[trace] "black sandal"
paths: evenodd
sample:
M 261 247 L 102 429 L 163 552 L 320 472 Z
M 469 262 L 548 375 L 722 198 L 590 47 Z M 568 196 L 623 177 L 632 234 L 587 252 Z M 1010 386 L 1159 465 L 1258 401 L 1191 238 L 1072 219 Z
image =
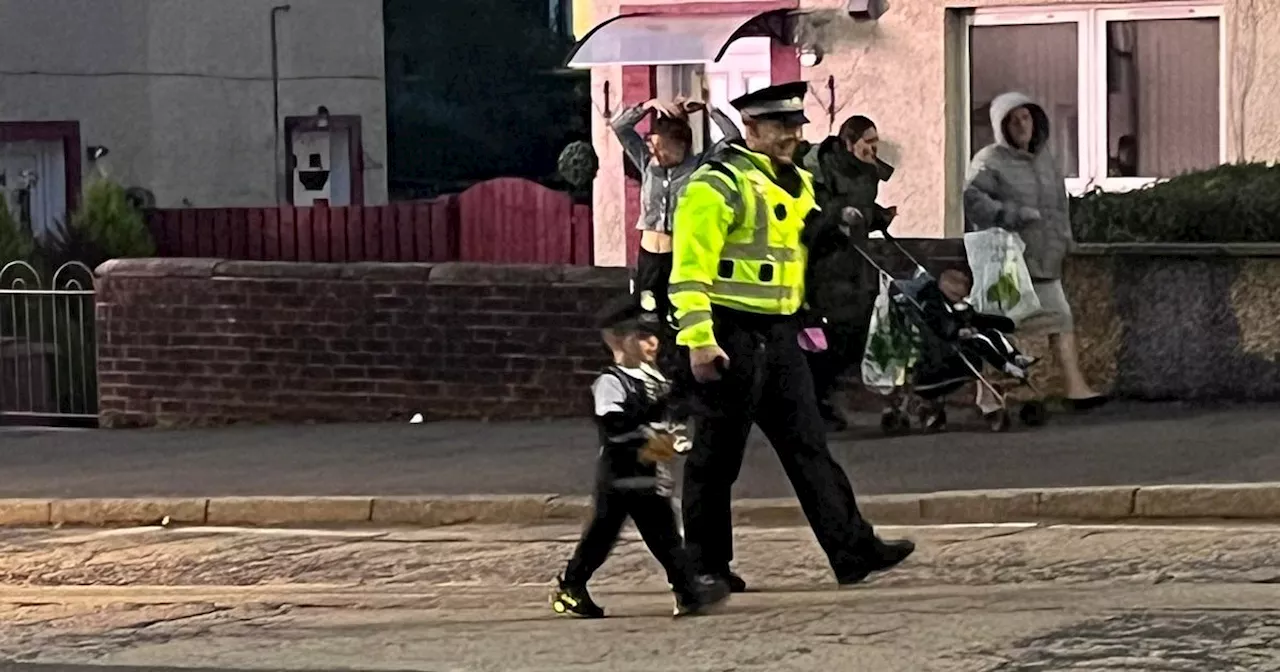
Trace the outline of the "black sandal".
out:
M 1106 405 L 1110 400 L 1109 395 L 1100 395 L 1079 399 L 1067 399 L 1065 404 L 1072 412 L 1086 412 Z

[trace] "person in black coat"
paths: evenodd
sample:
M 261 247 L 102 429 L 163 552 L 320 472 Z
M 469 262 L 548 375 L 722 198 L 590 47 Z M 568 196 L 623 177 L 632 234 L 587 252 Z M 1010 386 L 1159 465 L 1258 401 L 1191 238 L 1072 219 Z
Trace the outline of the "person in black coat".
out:
M 842 219 L 847 235 L 838 243 L 810 248 L 806 298 L 811 322 L 822 327 L 826 337 L 826 350 L 807 354 L 823 416 L 830 430 L 842 431 L 849 423 L 837 397 L 839 380 L 863 356 L 871 312 L 878 289 L 878 279 L 874 270 L 851 246 L 856 245 L 865 249 L 870 231 L 886 230 L 896 215 L 896 208 L 885 208 L 877 205 L 879 183 L 890 178 L 894 169 L 878 158 L 878 130 L 868 117 L 854 116 L 844 122 L 837 136 L 829 137 L 817 145 L 802 144 L 797 154 L 797 162 L 814 174 L 816 196 L 825 218 Z M 860 216 L 852 222 L 843 214 L 848 206 L 856 209 Z

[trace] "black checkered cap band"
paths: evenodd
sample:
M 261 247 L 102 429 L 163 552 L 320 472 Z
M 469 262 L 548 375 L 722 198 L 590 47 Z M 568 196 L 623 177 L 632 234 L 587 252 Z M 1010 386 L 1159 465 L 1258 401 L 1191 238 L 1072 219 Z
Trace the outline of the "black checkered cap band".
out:
M 794 97 L 780 100 L 766 100 L 752 103 L 740 109 L 743 115 L 750 116 L 774 115 L 778 114 L 804 111 L 804 103 L 802 97 Z

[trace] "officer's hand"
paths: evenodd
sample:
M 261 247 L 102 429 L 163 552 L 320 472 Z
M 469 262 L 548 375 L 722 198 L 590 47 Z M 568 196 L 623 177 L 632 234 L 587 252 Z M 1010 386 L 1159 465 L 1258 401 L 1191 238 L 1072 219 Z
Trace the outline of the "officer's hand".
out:
M 696 380 L 701 383 L 718 380 L 720 376 L 719 366 L 728 366 L 729 359 L 726 353 L 718 346 L 706 346 L 690 349 L 690 362 L 692 371 Z

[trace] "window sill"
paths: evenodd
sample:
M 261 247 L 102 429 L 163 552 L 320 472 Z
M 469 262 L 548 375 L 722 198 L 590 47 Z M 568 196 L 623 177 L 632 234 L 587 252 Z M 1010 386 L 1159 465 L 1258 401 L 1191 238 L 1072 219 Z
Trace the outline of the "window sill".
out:
M 1171 178 L 1149 178 L 1128 177 L 1124 178 L 1107 178 L 1097 181 L 1088 181 L 1070 177 L 1066 181 L 1066 190 L 1073 196 L 1081 196 L 1097 189 L 1110 193 L 1122 193 L 1142 189 L 1166 181 Z

